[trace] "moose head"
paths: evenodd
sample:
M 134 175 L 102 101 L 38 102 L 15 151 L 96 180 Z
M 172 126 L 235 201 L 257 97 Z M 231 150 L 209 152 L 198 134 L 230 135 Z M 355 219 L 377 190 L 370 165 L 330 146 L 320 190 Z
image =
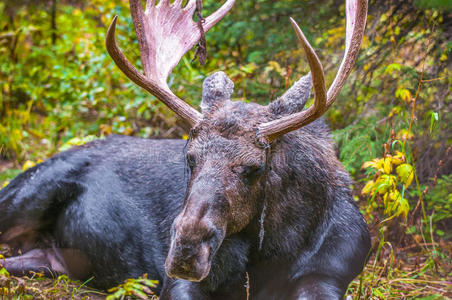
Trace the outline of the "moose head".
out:
M 115 17 L 107 33 L 106 45 L 109 53 L 119 68 L 134 82 L 158 98 L 178 115 L 192 126 L 191 135 L 187 151 L 187 162 L 192 172 L 182 210 L 174 221 L 171 230 L 171 243 L 165 266 L 168 276 L 200 282 L 209 274 L 212 261 L 225 238 L 244 229 L 254 219 L 258 218 L 264 196 L 269 147 L 275 156 L 285 156 L 278 144 L 284 142 L 285 135 L 316 120 L 331 106 L 352 69 L 360 47 L 364 31 L 367 13 L 367 0 L 346 0 L 347 27 L 346 31 L 345 54 L 334 81 L 328 91 L 326 90 L 323 69 L 318 57 L 295 21 L 289 19 L 305 52 L 311 71 L 292 86 L 287 92 L 267 106 L 230 100 L 234 85 L 224 72 L 218 72 L 206 78 L 203 85 L 201 113 L 173 94 L 167 84 L 167 78 L 184 54 L 194 46 L 201 36 L 198 24 L 192 20 L 196 7 L 196 0 L 189 0 L 186 6 L 182 8 L 182 0 L 162 0 L 156 5 L 154 0 L 148 0 L 144 11 L 140 0 L 130 0 L 130 7 L 139 44 L 144 74 L 135 69 L 122 53 L 115 42 L 115 29 L 117 18 Z M 227 0 L 222 7 L 204 20 L 203 29 L 207 31 L 226 15 L 233 5 L 235 0 Z M 302 110 L 311 93 L 312 86 L 314 90 L 314 104 L 307 109 Z

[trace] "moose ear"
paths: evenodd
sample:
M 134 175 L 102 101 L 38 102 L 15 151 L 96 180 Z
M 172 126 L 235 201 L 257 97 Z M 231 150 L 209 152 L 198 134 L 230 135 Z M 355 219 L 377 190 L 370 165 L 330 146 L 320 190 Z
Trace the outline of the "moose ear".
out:
M 286 115 L 295 113 L 301 111 L 304 107 L 306 103 L 310 96 L 312 87 L 312 80 L 311 72 L 304 76 L 298 81 L 288 90 L 280 97 L 268 105 L 270 112 L 276 115 Z
M 203 85 L 202 97 L 201 108 L 203 113 L 210 112 L 216 107 L 221 106 L 225 101 L 230 99 L 230 97 L 233 92 L 234 88 L 234 84 L 228 77 L 225 73 L 220 71 L 213 74 L 209 76 L 204 80 Z

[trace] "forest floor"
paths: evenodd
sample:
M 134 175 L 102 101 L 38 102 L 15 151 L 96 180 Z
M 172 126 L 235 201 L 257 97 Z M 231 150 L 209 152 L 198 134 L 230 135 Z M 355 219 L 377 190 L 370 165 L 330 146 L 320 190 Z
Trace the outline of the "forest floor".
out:
M 0 160 L 0 174 L 4 174 L 7 173 L 8 170 L 13 170 L 14 168 L 14 163 L 9 161 L 4 160 Z
M 383 247 L 379 254 L 388 258 L 378 258 L 376 254 L 372 255 L 362 274 L 351 283 L 347 294 L 349 299 L 422 299 L 426 300 L 441 299 L 452 299 L 452 282 L 446 280 L 451 278 L 451 267 L 449 259 L 432 259 L 431 253 L 426 253 L 417 246 L 402 250 L 403 254 L 400 258 L 395 258 L 394 253 L 390 248 Z M 10 276 L 2 270 L 0 274 L 0 299 L 89 299 L 94 300 L 105 299 L 109 293 L 104 291 L 99 291 L 89 288 L 89 282 L 83 282 L 73 281 L 64 275 L 50 279 L 35 273 L 30 276 L 21 278 Z M 129 299 L 147 299 L 142 294 L 150 290 L 139 283 L 133 281 L 133 288 L 119 288 L 122 295 L 136 295 Z M 450 258 L 452 254 L 452 245 L 438 245 L 436 251 L 440 251 Z M 117 299 L 115 296 L 109 299 Z

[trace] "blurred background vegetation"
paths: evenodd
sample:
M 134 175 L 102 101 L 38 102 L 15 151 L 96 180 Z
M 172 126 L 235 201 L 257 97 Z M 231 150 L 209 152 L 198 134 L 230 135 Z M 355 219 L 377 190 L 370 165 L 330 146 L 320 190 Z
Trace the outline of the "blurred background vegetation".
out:
M 336 102 L 325 117 L 331 127 L 338 155 L 355 180 L 356 197 L 373 233 L 374 250 L 365 274 L 350 287 L 354 297 L 378 298 L 421 297 L 433 299 L 451 296 L 450 286 L 443 281 L 451 278 L 452 136 L 452 73 L 452 0 L 370 0 L 367 30 L 355 69 Z M 122 134 L 153 138 L 181 138 L 189 130 L 175 115 L 154 98 L 136 86 L 117 69 L 105 50 L 104 41 L 107 26 L 115 14 L 119 15 L 118 40 L 126 55 L 139 66 L 139 52 L 126 0 L 0 0 L 0 187 L 25 168 L 71 146 L 110 134 Z M 186 55 L 170 77 L 170 86 L 176 94 L 195 106 L 200 103 L 202 80 L 214 71 L 223 70 L 232 78 L 236 86 L 234 99 L 265 104 L 278 96 L 303 74 L 309 70 L 288 20 L 290 16 L 296 19 L 313 45 L 324 65 L 327 83 L 331 83 L 342 57 L 345 31 L 344 0 L 288 0 L 282 1 L 260 0 L 237 1 L 230 14 L 207 34 L 208 54 L 207 64 L 202 67 L 192 61 L 193 51 Z M 220 1 L 204 0 L 205 16 L 219 6 Z

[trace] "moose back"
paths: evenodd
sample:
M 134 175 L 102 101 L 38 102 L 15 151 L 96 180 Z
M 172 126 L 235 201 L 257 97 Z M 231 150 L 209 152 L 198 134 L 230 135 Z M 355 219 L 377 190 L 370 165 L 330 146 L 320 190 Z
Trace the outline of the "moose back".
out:
M 201 37 L 202 31 L 193 19 L 197 1 L 191 0 L 182 8 L 182 0 L 148 1 L 145 11 L 138 0 L 130 0 L 130 6 L 139 44 L 145 74 L 138 72 L 117 47 L 114 37 L 116 17 L 107 34 L 107 49 L 119 68 L 136 83 L 157 97 L 192 126 L 189 140 L 155 140 L 116 136 L 92 142 L 59 154 L 21 174 L 0 192 L 0 242 L 10 244 L 14 255 L 3 262 L 4 267 L 14 275 L 25 275 L 29 272 L 64 273 L 80 280 L 94 276 L 92 284 L 101 288 L 111 287 L 126 279 L 148 273 L 150 278 L 159 280 L 158 292 L 161 299 L 246 299 L 247 295 L 252 299 L 342 299 L 349 284 L 363 269 L 370 246 L 370 239 L 365 222 L 352 198 L 349 176 L 335 155 L 327 126 L 319 118 L 335 100 L 356 59 L 364 31 L 367 9 L 367 0 L 348 0 L 346 4 L 347 22 L 345 55 L 333 84 L 326 90 L 321 63 L 296 23 L 291 20 L 312 71 L 303 77 L 282 96 L 266 106 L 230 100 L 234 85 L 224 72 L 215 73 L 204 80 L 200 113 L 173 94 L 166 83 L 167 77 L 179 60 Z M 203 31 L 207 31 L 232 8 L 234 0 L 228 0 L 220 9 L 205 19 Z M 314 88 L 314 105 L 303 108 Z

